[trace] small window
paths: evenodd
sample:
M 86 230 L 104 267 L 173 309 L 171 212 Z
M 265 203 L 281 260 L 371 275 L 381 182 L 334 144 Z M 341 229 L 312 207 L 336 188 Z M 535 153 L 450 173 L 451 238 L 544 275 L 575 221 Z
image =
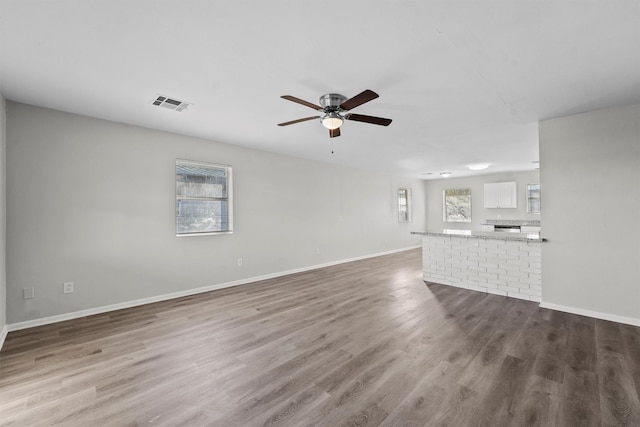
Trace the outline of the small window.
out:
M 232 170 L 231 166 L 220 165 L 183 160 L 176 160 L 176 235 L 181 236 L 206 235 L 220 233 L 229 233 L 233 231 L 232 200 Z
M 527 184 L 527 213 L 540 213 L 540 184 Z
M 447 189 L 443 191 L 443 220 L 447 222 L 471 222 L 471 189 Z
M 411 189 L 401 188 L 398 191 L 398 221 L 401 223 L 408 222 L 412 222 L 411 207 Z

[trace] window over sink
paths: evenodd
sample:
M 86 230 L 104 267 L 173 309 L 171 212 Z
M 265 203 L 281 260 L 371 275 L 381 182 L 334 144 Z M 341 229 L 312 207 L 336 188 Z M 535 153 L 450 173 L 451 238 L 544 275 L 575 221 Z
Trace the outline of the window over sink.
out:
M 446 222 L 471 222 L 471 189 L 445 189 L 443 192 L 443 220 Z

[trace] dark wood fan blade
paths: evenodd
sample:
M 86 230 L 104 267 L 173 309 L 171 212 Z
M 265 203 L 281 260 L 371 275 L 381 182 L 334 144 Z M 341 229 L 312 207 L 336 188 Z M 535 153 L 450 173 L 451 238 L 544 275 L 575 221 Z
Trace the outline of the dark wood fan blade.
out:
M 312 117 L 308 117 L 291 121 L 282 123 L 279 123 L 278 126 L 285 126 L 297 123 L 306 121 L 320 118 L 320 116 L 310 116 Z
M 315 110 L 323 110 L 322 107 L 295 97 L 288 95 L 283 95 L 285 96 L 281 96 L 281 98 L 294 102 L 304 105 Z
M 393 121 L 390 119 L 377 117 L 365 115 L 355 114 L 347 114 L 345 117 L 346 120 L 358 121 L 378 125 L 387 126 Z
M 330 129 L 329 132 L 331 138 L 335 137 L 339 137 L 341 134 L 340 132 L 340 128 L 335 128 L 337 129 Z
M 367 89 L 359 94 L 343 102 L 340 106 L 343 110 L 347 111 L 372 100 L 379 97 L 379 95 L 372 91 Z

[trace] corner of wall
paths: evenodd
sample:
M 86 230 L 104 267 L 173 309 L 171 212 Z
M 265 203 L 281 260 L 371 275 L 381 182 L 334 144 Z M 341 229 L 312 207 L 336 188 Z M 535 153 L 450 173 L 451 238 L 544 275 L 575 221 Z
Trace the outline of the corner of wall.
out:
M 6 313 L 6 218 L 6 104 L 5 99 L 0 92 L 0 350 L 1 350 L 7 334 Z

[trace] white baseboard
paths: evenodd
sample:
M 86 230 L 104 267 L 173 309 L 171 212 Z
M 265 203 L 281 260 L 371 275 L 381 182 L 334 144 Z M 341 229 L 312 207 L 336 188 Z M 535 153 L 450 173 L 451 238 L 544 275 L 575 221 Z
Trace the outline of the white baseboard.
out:
M 25 329 L 93 315 L 168 300 L 235 286 L 241 285 L 288 275 L 346 263 L 415 249 L 422 247 L 420 245 L 356 257 L 290 270 L 223 283 L 166 294 L 109 305 L 103 306 L 67 313 L 14 323 L 6 325 L 4 329 L 4 334 L 2 337 L 6 336 L 7 332 Z
M 8 325 L 4 325 L 2 329 L 0 331 L 0 350 L 2 349 L 3 345 L 8 333 Z
M 569 313 L 576 314 L 599 319 L 636 326 L 640 326 L 640 319 L 616 315 L 608 313 L 599 312 L 585 309 L 544 302 L 539 303 L 540 307 Z

